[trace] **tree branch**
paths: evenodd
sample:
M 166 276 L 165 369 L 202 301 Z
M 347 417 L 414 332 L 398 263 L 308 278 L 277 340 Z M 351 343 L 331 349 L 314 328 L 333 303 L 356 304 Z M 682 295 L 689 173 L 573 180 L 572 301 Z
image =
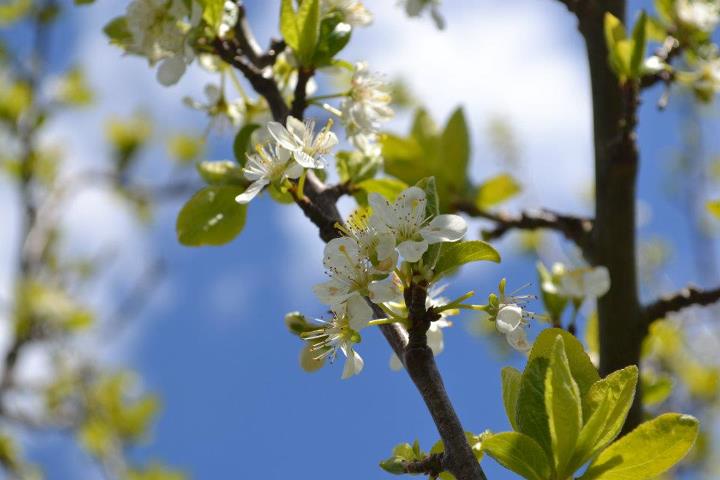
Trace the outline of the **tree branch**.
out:
M 654 321 L 663 318 L 669 314 L 687 308 L 694 306 L 706 306 L 720 301 L 720 287 L 708 290 L 704 290 L 693 286 L 689 286 L 675 293 L 661 298 L 643 308 L 643 317 L 645 324 L 649 326 Z
M 549 210 L 542 210 L 526 211 L 516 215 L 505 213 L 495 213 L 480 209 L 470 202 L 463 202 L 455 205 L 456 210 L 472 216 L 489 220 L 495 223 L 496 227 L 491 230 L 483 230 L 484 239 L 490 240 L 499 239 L 512 230 L 526 230 L 547 229 L 561 233 L 569 240 L 577 244 L 587 256 L 591 256 L 593 222 L 590 218 L 579 217 L 556 213 Z
M 460 480 L 487 480 L 468 443 L 463 428 L 446 391 L 431 350 L 427 345 L 424 330 L 420 336 L 418 329 L 408 343 L 404 332 L 396 325 L 381 325 L 381 331 L 396 354 L 403 360 L 410 376 L 424 400 L 444 443 L 446 450 L 443 460 L 443 468 L 448 470 Z M 337 199 L 347 191 L 347 186 L 328 187 L 311 171 L 307 171 L 303 195 L 294 194 L 296 201 L 303 212 L 318 228 L 322 240 L 327 242 L 342 235 L 334 225 L 342 223 L 342 218 L 337 208 Z M 228 63 L 239 69 L 252 85 L 256 92 L 265 98 L 270 106 L 273 117 L 276 121 L 284 121 L 289 112 L 287 105 L 280 94 L 277 84 L 273 79 L 262 76 L 259 71 L 244 58 L 238 45 L 217 39 L 212 43 L 219 56 Z M 307 83 L 313 75 L 314 71 L 300 69 L 291 112 L 301 120 L 306 104 L 305 92 Z M 377 318 L 385 318 L 384 314 L 378 306 L 372 305 Z

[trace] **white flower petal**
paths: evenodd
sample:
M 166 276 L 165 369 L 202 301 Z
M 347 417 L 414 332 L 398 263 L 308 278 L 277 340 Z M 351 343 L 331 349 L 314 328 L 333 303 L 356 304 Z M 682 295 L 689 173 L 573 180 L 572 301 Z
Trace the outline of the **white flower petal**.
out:
M 302 143 L 295 137 L 281 124 L 277 122 L 269 122 L 267 125 L 267 129 L 271 136 L 279 146 L 292 152 L 296 152 L 302 148 Z
M 313 291 L 318 298 L 323 304 L 332 306 L 335 305 L 340 304 L 347 300 L 351 294 L 348 290 L 347 286 L 333 279 L 328 280 L 328 281 L 318 284 L 313 287 Z
M 396 200 L 393 206 L 395 215 L 397 219 L 410 224 L 418 226 L 422 224 L 425 218 L 426 210 L 426 195 L 424 191 L 418 187 L 412 186 L 403 191 Z
M 256 197 L 258 194 L 268 183 L 267 181 L 261 178 L 255 181 L 248 186 L 244 192 L 236 196 L 235 201 L 241 204 L 245 204 L 249 203 L 252 199 Z
M 285 170 L 285 177 L 292 179 L 296 179 L 302 175 L 304 168 L 296 162 L 293 161 Z
M 521 308 L 516 305 L 508 305 L 501 308 L 497 314 L 496 319 L 496 327 L 499 332 L 505 334 L 509 334 L 517 330 L 523 323 L 523 312 Z
M 322 169 L 325 167 L 324 162 L 320 159 L 314 157 L 302 151 L 295 151 L 294 154 L 295 161 L 302 166 L 306 168 L 317 169 Z
M 180 79 L 186 70 L 186 64 L 184 59 L 180 55 L 163 60 L 160 64 L 157 71 L 157 79 L 159 83 L 165 86 L 170 86 L 176 84 Z
M 404 260 L 412 263 L 420 260 L 422 256 L 428 248 L 428 244 L 426 240 L 419 241 L 407 240 L 398 245 L 397 248 L 400 254 Z
M 364 366 L 364 362 L 362 358 L 358 353 L 351 349 L 346 352 L 347 358 L 344 367 L 341 379 L 346 379 L 361 372 Z
M 403 369 L 404 367 L 398 356 L 394 353 L 392 353 L 390 359 L 389 365 L 391 370 L 395 371 L 399 371 Z
M 430 244 L 442 242 L 454 242 L 462 239 L 467 231 L 467 223 L 463 218 L 457 215 L 447 214 L 443 214 L 433 218 L 427 226 L 421 229 L 420 233 Z
M 587 296 L 597 298 L 603 296 L 609 290 L 611 285 L 609 272 L 607 268 L 603 266 L 599 266 L 585 273 L 583 277 L 583 281 L 585 285 L 585 292 Z
M 527 338 L 525 330 L 523 328 L 519 328 L 514 331 L 506 335 L 506 339 L 510 346 L 516 350 L 520 352 L 527 352 L 532 346 L 529 342 Z
M 365 299 L 358 294 L 354 294 L 347 299 L 346 306 L 347 308 L 346 313 L 349 318 L 349 324 L 352 329 L 358 332 L 362 329 L 368 326 L 368 322 L 372 319 L 373 312 Z
M 433 322 L 427 332 L 427 344 L 430 348 L 435 356 L 439 355 L 444 349 L 444 341 L 442 329 L 437 324 L 437 322 Z
M 401 298 L 401 292 L 397 284 L 393 280 L 392 276 L 384 280 L 370 283 L 368 287 L 369 293 L 369 299 L 376 304 L 393 301 L 399 301 Z

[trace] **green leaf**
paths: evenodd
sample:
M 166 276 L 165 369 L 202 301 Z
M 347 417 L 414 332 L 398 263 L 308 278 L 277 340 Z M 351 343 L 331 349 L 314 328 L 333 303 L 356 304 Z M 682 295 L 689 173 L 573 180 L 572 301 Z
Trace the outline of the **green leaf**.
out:
M 314 55 L 318 40 L 319 35 L 320 17 L 319 0 L 303 0 L 298 10 L 296 17 L 298 33 L 299 35 L 297 53 L 300 64 L 306 66 L 310 64 Z
M 261 127 L 257 124 L 251 123 L 243 126 L 236 135 L 233 142 L 233 153 L 238 164 L 244 166 L 247 158 L 247 154 L 250 150 L 251 144 L 250 146 L 251 137 L 254 131 Z
M 633 43 L 631 60 L 630 63 L 630 77 L 636 79 L 641 77 L 647 42 L 647 14 L 643 11 L 640 15 L 634 26 L 632 34 Z
M 669 397 L 672 392 L 673 387 L 673 383 L 672 379 L 669 375 L 665 374 L 658 376 L 648 374 L 647 371 L 643 371 L 642 380 L 642 400 L 644 406 L 654 406 L 662 403 Z
M 332 64 L 333 57 L 341 51 L 347 44 L 351 38 L 352 30 L 346 22 L 344 24 L 342 16 L 339 12 L 334 12 L 327 16 L 321 21 L 320 27 L 319 37 L 312 64 L 318 67 L 327 66 Z
M 199 0 L 203 8 L 203 18 L 207 24 L 211 27 L 214 32 L 216 33 L 222 22 L 224 11 L 225 0 Z
M 558 335 L 555 340 L 552 351 L 548 370 L 545 379 L 545 408 L 548 418 L 550 437 L 555 466 L 555 470 L 560 473 L 560 478 L 565 478 L 564 472 L 573 452 L 582 424 L 582 411 L 580 394 L 578 386 L 572 376 L 562 337 Z
M 595 383 L 591 388 L 584 400 L 588 414 L 594 411 L 604 401 L 609 403 L 611 408 L 604 429 L 602 441 L 604 446 L 610 443 L 619 433 L 634 399 L 638 378 L 638 370 L 636 366 L 632 365 L 612 373 L 605 378 Z
M 529 362 L 536 358 L 542 357 L 549 360 L 554 343 L 555 338 L 560 334 L 563 338 L 565 350 L 573 377 L 577 383 L 582 397 L 589 391 L 593 384 L 600 380 L 599 374 L 585 351 L 583 345 L 579 342 L 575 336 L 562 329 L 554 328 L 542 330 L 536 339 L 529 357 Z
M 489 244 L 483 241 L 477 240 L 449 243 L 444 243 L 434 269 L 434 279 L 437 279 L 451 272 L 460 266 L 468 263 L 480 261 L 488 261 L 498 263 L 501 261 L 499 253 Z
M 132 35 L 128 28 L 126 17 L 122 16 L 114 18 L 103 27 L 103 31 L 110 41 L 111 44 L 122 46 L 130 44 L 133 40 Z
M 709 212 L 715 217 L 720 219 L 720 200 L 716 200 L 712 201 L 708 201 L 706 204 L 706 207 Z
M 518 429 L 516 418 L 516 411 L 519 391 L 522 378 L 522 373 L 514 368 L 510 367 L 504 367 L 501 372 L 503 403 L 505 408 L 506 414 L 513 429 L 517 431 Z
M 516 432 L 504 432 L 487 437 L 482 443 L 483 450 L 506 468 L 529 480 L 550 480 L 552 473 L 548 458 L 538 443 L 529 436 Z
M 4 26 L 18 21 L 27 14 L 29 13 L 33 3 L 32 0 L 9 0 L 0 5 L 0 26 Z
M 177 238 L 181 244 L 188 246 L 215 245 L 222 245 L 232 240 L 242 231 L 246 219 L 247 205 L 242 205 L 235 202 L 235 197 L 244 191 L 242 187 L 226 185 L 228 186 L 210 186 L 199 191 L 183 206 L 177 218 L 176 227 Z
M 476 206 L 480 209 L 486 209 L 503 202 L 511 198 L 522 190 L 519 184 L 510 174 L 500 174 L 484 182 L 478 187 L 475 199 Z
M 234 162 L 227 160 L 223 161 L 204 161 L 196 164 L 196 169 L 204 180 L 211 185 L 230 185 L 247 186 L 248 182 L 245 178 L 241 167 Z
M 633 401 L 638 377 L 638 369 L 634 366 L 630 366 L 621 370 L 614 372 L 593 385 L 584 400 L 587 405 L 584 409 L 588 420 L 583 428 L 571 462 L 571 473 L 579 468 L 614 440 L 621 430 Z
M 444 168 L 439 171 L 442 175 L 442 183 L 446 183 L 456 189 L 458 195 L 462 195 L 466 187 L 465 183 L 467 176 L 467 170 L 470 157 L 470 141 L 467 123 L 462 107 L 458 107 L 451 115 L 446 125 L 441 137 L 441 148 L 445 161 Z
M 632 48 L 631 41 L 627 39 L 627 35 L 624 27 L 621 21 L 617 17 L 606 11 L 604 19 L 604 26 L 605 38 L 608 50 L 610 64 L 613 69 L 622 82 L 630 73 L 630 63 L 632 52 Z
M 279 29 L 286 43 L 292 50 L 297 51 L 299 48 L 299 33 L 297 25 L 296 14 L 292 4 L 292 0 L 282 0 L 281 4 Z
M 398 195 L 408 187 L 405 183 L 399 180 L 391 178 L 380 178 L 376 179 L 368 179 L 356 184 L 356 187 L 368 193 L 377 193 L 381 195 L 390 202 L 394 202 Z
M 523 373 L 519 390 L 516 411 L 516 419 L 518 431 L 533 438 L 547 453 L 548 458 L 552 458 L 551 441 L 548 416 L 544 405 L 545 399 L 545 383 L 546 373 L 549 366 L 549 358 L 543 357 L 536 357 L 529 360 Z
M 591 464 L 579 480 L 644 480 L 654 478 L 668 470 L 684 458 L 693 445 L 698 435 L 699 423 L 694 417 L 675 413 L 668 413 L 644 423 L 605 449 Z

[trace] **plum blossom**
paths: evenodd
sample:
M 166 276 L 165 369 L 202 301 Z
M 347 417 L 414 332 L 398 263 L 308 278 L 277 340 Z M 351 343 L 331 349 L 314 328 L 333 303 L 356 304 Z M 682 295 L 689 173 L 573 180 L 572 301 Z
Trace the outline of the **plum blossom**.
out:
M 552 266 L 553 279 L 542 283 L 542 289 L 547 292 L 565 297 L 577 299 L 592 298 L 598 298 L 604 295 L 610 289 L 610 277 L 607 268 L 603 266 L 591 267 L 585 267 L 569 270 L 562 264 L 557 263 Z
M 365 364 L 362 358 L 352 347 L 361 341 L 359 331 L 368 326 L 372 316 L 372 310 L 364 299 L 356 294 L 345 303 L 338 304 L 333 307 L 333 319 L 328 322 L 323 322 L 324 326 L 303 336 L 312 346 L 308 349 L 316 355 L 312 358 L 318 360 L 328 358 L 333 362 L 339 349 L 346 357 L 341 379 L 346 379 L 360 372 Z
M 233 101 L 227 101 L 221 87 L 211 84 L 207 84 L 204 89 L 206 100 L 204 103 L 187 96 L 183 98 L 183 103 L 187 106 L 196 110 L 204 112 L 221 126 L 226 123 L 236 127 L 242 123 L 246 113 L 245 102 L 239 98 Z
M 188 64 L 192 62 L 194 53 L 188 41 L 188 30 L 199 23 L 202 11 L 200 5 L 196 2 L 192 2 L 189 9 L 187 3 L 182 0 L 132 0 L 126 10 L 126 17 L 127 27 L 133 40 L 127 47 L 129 51 L 146 57 L 151 66 L 160 63 L 157 73 L 157 78 L 160 83 L 166 86 L 172 85 L 177 82 L 184 73 Z M 188 17 L 190 24 L 181 22 Z
M 268 122 L 269 133 L 279 146 L 291 152 L 297 163 L 306 168 L 325 168 L 324 155 L 328 154 L 339 141 L 330 129 L 333 123 L 329 122 L 316 136 L 314 132 L 315 122 L 311 120 L 301 121 L 292 116 L 288 116 L 285 127 L 280 122 Z
M 342 15 L 343 21 L 353 27 L 364 27 L 370 25 L 373 19 L 373 15 L 365 6 L 362 1 L 354 0 L 321 0 L 321 10 L 324 15 L 331 12 L 336 11 Z
M 243 170 L 244 175 L 246 179 L 252 182 L 244 192 L 236 197 L 237 202 L 243 204 L 249 203 L 263 188 L 273 182 L 280 181 L 287 179 L 295 179 L 301 176 L 303 169 L 299 164 L 292 159 L 292 155 L 289 151 L 275 145 L 265 145 L 267 146 L 257 148 L 257 152 L 247 156 L 247 163 Z
M 342 102 L 339 112 L 346 129 L 350 142 L 357 148 L 364 152 L 369 151 L 375 143 L 380 124 L 391 119 L 395 112 L 389 107 L 391 100 L 388 86 L 379 74 L 371 72 L 365 62 L 357 63 L 351 81 L 351 87 L 347 98 Z
M 706 32 L 711 32 L 717 26 L 720 21 L 720 6 L 716 1 L 696 0 L 677 0 L 675 6 L 678 19 L 685 24 Z
M 463 218 L 457 215 L 445 214 L 429 218 L 426 213 L 426 194 L 421 188 L 413 186 L 402 192 L 392 205 L 378 193 L 372 193 L 369 197 L 369 203 L 373 210 L 374 222 L 393 233 L 399 253 L 407 262 L 415 262 L 419 261 L 429 245 L 442 242 L 454 242 L 462 239 L 467 230 L 467 224 Z
M 313 290 L 317 297 L 326 305 L 335 306 L 343 303 L 355 296 L 366 296 L 375 303 L 380 303 L 392 301 L 399 299 L 401 293 L 396 280 L 393 276 L 388 277 L 381 281 L 376 279 L 382 276 L 376 274 L 368 258 L 362 255 L 362 248 L 355 238 L 343 237 L 331 240 L 325 247 L 323 263 L 331 279 L 315 286 Z

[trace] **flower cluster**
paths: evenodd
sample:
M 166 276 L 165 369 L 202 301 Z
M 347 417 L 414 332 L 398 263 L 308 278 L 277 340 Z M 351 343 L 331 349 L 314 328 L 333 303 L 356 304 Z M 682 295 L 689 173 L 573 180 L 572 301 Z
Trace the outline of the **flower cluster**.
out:
M 347 357 L 342 378 L 357 374 L 362 368 L 364 363 L 352 346 L 361 340 L 360 330 L 369 325 L 368 309 L 358 307 L 359 302 L 376 304 L 378 310 L 399 319 L 403 310 L 403 284 L 397 274 L 397 268 L 400 257 L 410 264 L 420 262 L 424 253 L 432 243 L 457 241 L 462 238 L 467 228 L 465 221 L 459 216 L 449 215 L 428 216 L 426 192 L 418 187 L 408 187 L 392 204 L 379 195 L 370 195 L 371 215 L 352 215 L 347 224 L 341 227 L 346 235 L 329 241 L 324 250 L 323 264 L 330 279 L 314 287 L 315 295 L 333 311 L 333 319 L 325 323 L 307 339 L 315 341 L 320 338 L 328 339 L 317 345 L 318 356 L 334 358 L 338 349 Z M 434 329 L 438 329 L 447 323 L 439 322 Z M 436 352 L 442 349 L 435 347 Z
M 237 202 L 243 204 L 250 202 L 264 187 L 273 183 L 278 184 L 288 179 L 296 179 L 300 177 L 305 169 L 321 169 L 325 167 L 324 155 L 328 154 L 338 141 L 334 133 L 330 129 L 332 124 L 330 121 L 316 136 L 314 123 L 311 119 L 303 122 L 289 115 L 284 126 L 277 122 L 269 122 L 267 128 L 269 136 L 273 139 L 270 143 L 257 146 L 256 153 L 248 155 L 247 163 L 243 170 L 246 179 L 251 182 L 248 188 L 241 194 L 236 197 Z

